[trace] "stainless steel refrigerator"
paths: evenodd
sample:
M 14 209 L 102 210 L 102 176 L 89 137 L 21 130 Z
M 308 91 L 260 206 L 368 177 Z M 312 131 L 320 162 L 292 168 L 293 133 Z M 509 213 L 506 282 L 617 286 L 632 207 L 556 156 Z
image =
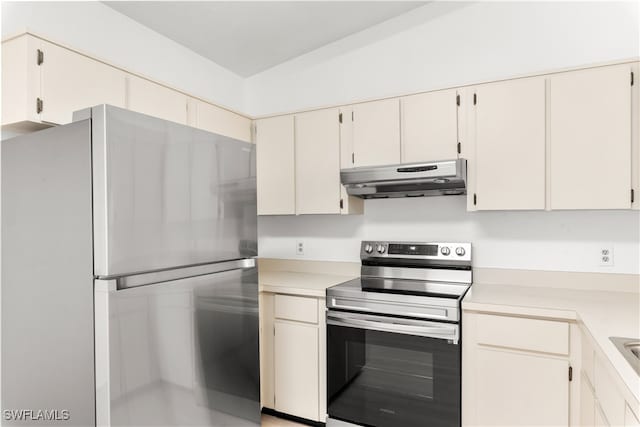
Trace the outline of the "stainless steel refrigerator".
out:
M 259 349 L 255 145 L 106 105 L 76 112 L 73 123 L 2 141 L 2 313 L 1 397 L 3 425 L 224 426 L 252 426 L 260 424 L 259 373 Z

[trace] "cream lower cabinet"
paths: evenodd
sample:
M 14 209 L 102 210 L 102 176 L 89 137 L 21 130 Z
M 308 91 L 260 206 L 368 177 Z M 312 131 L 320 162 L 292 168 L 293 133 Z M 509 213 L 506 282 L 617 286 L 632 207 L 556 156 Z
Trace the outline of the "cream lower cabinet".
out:
M 324 298 L 268 293 L 260 293 L 261 313 L 261 398 L 262 406 L 287 414 L 318 422 L 324 422 L 326 415 L 326 328 L 324 314 L 325 302 Z
M 616 373 L 612 372 L 609 361 L 597 353 L 590 337 L 587 332 L 583 331 L 582 338 L 582 381 L 580 401 L 581 405 L 581 411 L 580 425 L 585 426 L 635 426 L 640 425 L 636 413 L 640 412 L 640 404 L 630 394 Z
M 569 381 L 570 357 L 569 353 L 570 333 L 570 324 L 563 322 L 469 312 L 464 312 L 462 323 L 463 327 L 462 414 L 462 424 L 466 426 L 516 426 L 520 425 L 553 426 L 570 425 L 570 393 L 574 383 Z

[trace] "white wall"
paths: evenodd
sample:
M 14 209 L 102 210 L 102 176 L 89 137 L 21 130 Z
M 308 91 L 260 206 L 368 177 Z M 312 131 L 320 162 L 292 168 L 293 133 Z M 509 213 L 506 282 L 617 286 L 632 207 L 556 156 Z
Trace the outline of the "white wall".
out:
M 247 79 L 247 106 L 249 114 L 264 115 L 460 85 L 543 71 L 639 56 L 638 2 L 489 2 L 467 3 L 445 2 L 431 3 L 374 27 L 287 62 Z
M 244 103 L 244 80 L 228 70 L 121 14 L 98 1 L 52 2 L 13 2 L 3 1 L 1 6 L 2 12 L 2 38 L 27 30 L 105 61 L 215 103 L 242 112 L 246 110 Z
M 468 241 L 473 243 L 473 264 L 477 267 L 567 271 L 624 273 L 640 274 L 640 212 L 632 211 L 476 212 L 466 212 L 465 196 L 377 200 L 365 201 L 365 214 L 360 216 L 281 216 L 259 217 L 259 253 L 261 257 L 299 259 L 349 261 L 359 262 L 360 240 Z M 600 247 L 612 247 L 614 252 L 614 266 L 602 268 L 599 263 Z M 305 255 L 296 255 L 296 244 L 300 241 L 304 242 Z

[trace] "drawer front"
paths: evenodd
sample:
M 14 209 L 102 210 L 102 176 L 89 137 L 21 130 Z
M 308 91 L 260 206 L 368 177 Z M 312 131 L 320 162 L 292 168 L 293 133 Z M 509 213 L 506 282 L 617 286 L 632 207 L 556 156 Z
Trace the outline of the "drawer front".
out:
M 318 323 L 318 299 L 311 297 L 304 297 L 278 294 L 275 297 L 275 317 L 279 319 L 290 320 L 316 324 Z
M 502 316 L 479 314 L 477 318 L 477 325 L 478 343 L 481 344 L 564 355 L 568 355 L 569 349 L 569 324 L 564 322 Z
M 596 396 L 606 420 L 611 425 L 620 426 L 624 425 L 625 400 L 622 395 L 618 390 L 613 378 L 608 373 L 602 360 L 596 358 L 594 375 L 595 383 L 595 390 Z

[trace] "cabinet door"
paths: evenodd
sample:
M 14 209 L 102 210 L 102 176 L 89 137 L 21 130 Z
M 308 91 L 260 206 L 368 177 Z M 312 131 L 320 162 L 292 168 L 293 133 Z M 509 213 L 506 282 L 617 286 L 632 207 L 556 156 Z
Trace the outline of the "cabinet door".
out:
M 625 421 L 625 427 L 640 427 L 640 421 L 635 415 L 632 411 L 628 404 L 625 404 L 625 418 L 624 423 Z
M 326 109 L 299 114 L 295 116 L 295 147 L 296 197 L 296 214 L 340 214 L 340 143 L 339 114 L 338 109 Z
M 580 389 L 580 425 L 587 427 L 595 427 L 595 398 L 594 393 L 585 375 L 583 373 Z
M 128 109 L 152 116 L 171 121 L 183 124 L 187 124 L 187 99 L 186 95 L 145 79 L 130 75 L 128 79 L 127 104 Z
M 409 163 L 456 159 L 458 155 L 457 149 L 458 137 L 458 119 L 457 114 L 456 89 L 433 92 L 401 98 L 401 116 L 402 134 L 401 147 L 402 163 Z
M 552 209 L 626 209 L 631 207 L 631 90 L 630 81 L 631 65 L 607 66 L 584 71 L 564 73 L 551 76 L 549 80 L 550 90 L 550 201 Z
M 294 115 L 256 120 L 257 177 L 257 207 L 258 215 L 274 215 L 295 214 L 295 181 L 294 146 Z
M 58 124 L 64 124 L 72 122 L 72 112 L 100 104 L 109 104 L 120 107 L 125 107 L 125 73 L 118 69 L 48 42 L 42 40 L 43 61 L 41 67 L 41 98 L 43 102 L 41 117 L 42 121 Z
M 190 99 L 189 107 L 189 122 L 192 126 L 215 133 L 237 139 L 242 141 L 251 142 L 251 120 L 248 118 L 233 112 L 211 104 L 195 99 Z
M 354 167 L 396 164 L 400 163 L 400 136 L 399 113 L 399 101 L 398 98 L 353 105 L 353 133 Z
M 476 210 L 487 210 L 545 209 L 545 82 L 543 78 L 528 78 L 477 86 L 474 95 L 475 100 L 476 140 L 475 168 Z
M 318 330 L 317 326 L 286 322 L 275 321 L 274 351 L 275 367 L 275 409 L 285 413 L 312 420 L 318 420 L 319 384 L 319 368 L 318 363 L 319 351 Z
M 568 362 L 562 359 L 483 348 L 477 348 L 476 389 L 474 395 L 474 402 L 478 425 L 487 426 L 495 425 L 510 426 L 555 426 L 568 425 L 569 417 L 569 399 Z

